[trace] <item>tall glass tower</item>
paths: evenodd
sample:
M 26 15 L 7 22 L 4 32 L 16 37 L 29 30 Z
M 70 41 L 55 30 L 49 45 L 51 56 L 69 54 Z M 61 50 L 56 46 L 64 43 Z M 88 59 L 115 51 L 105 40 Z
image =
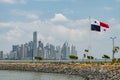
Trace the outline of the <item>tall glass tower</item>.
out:
M 70 48 L 67 41 L 63 44 L 63 46 L 61 52 L 62 56 L 61 54 L 61 59 L 69 59 L 70 52 Z
M 33 57 L 37 56 L 37 32 L 33 32 Z

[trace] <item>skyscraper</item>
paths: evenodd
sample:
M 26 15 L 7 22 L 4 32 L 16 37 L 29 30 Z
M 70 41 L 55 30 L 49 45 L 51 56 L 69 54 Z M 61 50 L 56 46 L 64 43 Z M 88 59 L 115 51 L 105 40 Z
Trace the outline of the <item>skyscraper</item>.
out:
M 21 55 L 21 59 L 24 59 L 24 46 L 25 45 L 21 44 L 21 50 L 20 51 Z
M 33 57 L 37 56 L 37 32 L 33 32 Z
M 27 58 L 28 50 L 28 43 L 25 43 L 24 46 L 24 58 Z
M 50 51 L 49 58 L 52 59 L 56 59 L 55 50 L 55 46 L 51 44 L 48 46 L 50 46 L 49 51 Z
M 0 51 L 0 60 L 3 59 L 3 51 Z
M 28 57 L 31 58 L 33 57 L 33 41 L 30 41 L 28 44 Z
M 40 41 L 38 41 L 38 56 L 42 56 L 40 57 L 44 58 L 44 50 L 43 43 Z
M 18 59 L 19 53 L 19 45 L 13 45 L 12 48 L 12 52 L 10 53 L 13 53 L 13 57 L 12 55 L 13 59 Z
M 60 46 L 56 46 L 56 59 L 59 59 L 60 60 L 62 55 L 61 54 L 61 47 Z
M 77 52 L 76 47 L 72 45 L 71 48 L 71 55 L 77 56 Z
M 70 48 L 67 41 L 63 44 L 63 46 L 61 52 L 62 55 L 61 56 L 62 59 L 69 59 L 70 52 Z
M 44 48 L 44 56 L 45 54 L 44 58 L 46 59 L 49 59 L 50 55 L 50 46 L 48 42 Z

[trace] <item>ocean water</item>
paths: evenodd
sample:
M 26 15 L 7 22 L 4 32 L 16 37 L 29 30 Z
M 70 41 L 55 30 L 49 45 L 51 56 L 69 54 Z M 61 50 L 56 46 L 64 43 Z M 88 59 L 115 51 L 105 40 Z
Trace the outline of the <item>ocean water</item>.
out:
M 0 70 L 0 80 L 85 80 L 83 78 L 77 75 L 78 76 L 74 75 L 67 75 L 63 74 L 49 73 L 34 72 L 30 72 L 16 71 L 12 71 L 4 70 Z

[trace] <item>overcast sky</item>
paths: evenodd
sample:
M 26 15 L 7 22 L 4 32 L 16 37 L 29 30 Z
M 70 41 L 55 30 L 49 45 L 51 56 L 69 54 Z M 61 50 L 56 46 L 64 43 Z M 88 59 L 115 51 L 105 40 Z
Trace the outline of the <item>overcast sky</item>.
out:
M 5 54 L 12 50 L 12 45 L 19 44 L 23 44 L 32 40 L 32 36 L 34 31 L 38 31 L 38 40 L 41 40 L 44 44 L 49 43 L 57 46 L 58 45 L 62 46 L 65 41 L 68 41 L 70 46 L 72 44 L 76 46 L 78 52 L 78 56 L 81 58 L 84 51 L 84 49 L 88 49 L 89 44 L 90 32 L 90 28 L 89 15 L 90 17 L 109 24 L 110 25 L 110 29 L 109 30 L 108 28 L 106 32 L 91 32 L 91 48 L 92 46 L 91 54 L 96 58 L 101 58 L 103 54 L 107 54 L 112 57 L 112 40 L 109 38 L 116 36 L 115 43 L 116 46 L 120 46 L 120 0 L 0 0 L 0 51 L 3 50 Z M 116 53 L 116 57 L 120 57 L 120 53 Z

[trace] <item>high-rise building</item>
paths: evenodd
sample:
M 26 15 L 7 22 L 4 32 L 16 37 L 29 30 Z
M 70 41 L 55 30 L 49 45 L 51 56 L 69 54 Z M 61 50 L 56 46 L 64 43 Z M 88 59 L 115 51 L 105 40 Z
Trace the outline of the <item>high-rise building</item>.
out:
M 49 59 L 50 53 L 50 46 L 48 42 L 44 48 L 44 56 L 45 54 L 44 58 L 46 59 Z
M 70 52 L 70 48 L 67 41 L 63 44 L 63 46 L 61 52 L 62 56 L 61 54 L 61 59 L 69 59 Z
M 56 59 L 55 48 L 55 46 L 51 44 L 47 43 L 45 47 L 44 48 L 44 53 L 45 57 L 44 55 L 45 59 Z
M 12 49 L 13 52 L 18 50 L 19 45 L 14 45 L 13 44 Z
M 49 52 L 50 50 L 49 59 L 56 59 L 55 50 L 55 46 L 51 44 L 50 43 L 49 47 L 50 45 Z
M 12 52 L 10 52 L 14 54 L 13 59 L 18 59 L 19 55 L 19 45 L 13 45 L 12 48 Z
M 3 51 L 0 51 L 0 60 L 3 59 Z
M 21 59 L 25 59 L 24 56 L 24 46 L 25 45 L 21 44 L 20 51 L 21 55 Z
M 21 44 L 20 51 L 21 60 L 22 59 L 28 59 L 26 60 L 32 59 L 33 49 L 33 45 L 31 44 L 33 44 L 31 40 L 29 43 Z
M 14 45 L 13 44 L 12 49 L 9 56 L 10 59 L 28 59 L 26 60 L 30 59 L 34 59 L 36 55 L 37 56 L 41 56 L 43 60 L 44 59 L 60 59 L 58 60 L 65 59 L 69 59 L 70 54 L 71 55 L 73 55 L 77 56 L 77 51 L 75 47 L 76 46 L 73 46 L 72 44 L 71 49 L 70 51 L 70 47 L 67 41 L 63 44 L 62 48 L 59 46 L 55 47 L 54 45 L 47 43 L 45 47 L 44 46 L 42 42 L 40 41 L 38 41 L 38 48 L 37 45 L 37 32 L 33 32 L 33 41 L 31 41 L 27 43 L 19 45 Z M 1 55 L 0 58 L 2 55 L 2 51 L 0 54 Z
M 32 58 L 33 56 L 33 41 L 30 41 L 28 44 L 28 54 L 27 54 L 29 58 Z
M 71 55 L 77 56 L 77 52 L 76 47 L 72 45 L 71 48 Z
M 16 52 L 10 51 L 9 58 L 10 59 L 14 60 L 16 55 Z
M 24 58 L 27 58 L 28 56 L 28 43 L 25 43 L 24 46 Z
M 22 55 L 21 54 L 21 47 L 19 46 L 18 45 L 17 56 L 20 61 Z
M 61 54 L 61 47 L 60 46 L 56 46 L 56 59 L 59 59 L 60 60 L 62 55 Z
M 40 41 L 38 41 L 38 56 L 42 56 L 40 57 L 44 58 L 44 50 L 43 43 Z
M 37 56 L 37 32 L 33 32 L 33 57 Z

